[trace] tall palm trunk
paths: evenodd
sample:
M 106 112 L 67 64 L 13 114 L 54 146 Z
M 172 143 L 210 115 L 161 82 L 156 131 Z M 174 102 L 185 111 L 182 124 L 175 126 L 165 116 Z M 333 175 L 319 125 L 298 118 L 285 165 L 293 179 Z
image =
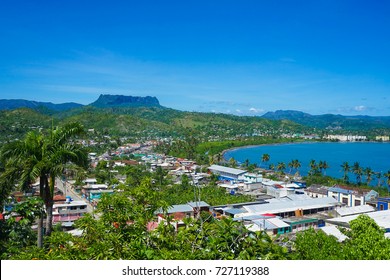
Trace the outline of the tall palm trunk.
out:
M 54 190 L 55 178 L 51 177 L 50 180 L 47 181 L 46 196 L 46 234 L 44 235 L 48 236 L 51 235 L 52 230 L 53 218 L 53 200 Z
M 43 213 L 37 218 L 37 226 L 38 224 L 37 231 L 37 244 L 38 248 L 42 248 L 43 246 L 43 222 L 44 218 Z M 40 180 L 40 195 L 43 199 L 44 191 L 44 179 L 41 175 Z

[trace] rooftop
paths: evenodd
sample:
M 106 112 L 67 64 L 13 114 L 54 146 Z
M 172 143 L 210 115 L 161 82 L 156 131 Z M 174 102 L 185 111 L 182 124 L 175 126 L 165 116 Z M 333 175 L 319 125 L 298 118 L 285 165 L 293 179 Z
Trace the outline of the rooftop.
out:
M 330 197 L 326 197 L 322 198 L 317 198 L 301 200 L 280 202 L 276 202 L 265 204 L 243 206 L 251 215 L 255 214 L 261 214 L 268 213 L 275 214 L 285 212 L 291 212 L 300 209 L 304 210 L 318 208 L 322 208 L 336 206 L 338 203 L 334 198 Z
M 364 215 L 366 215 L 373 219 L 379 226 L 384 228 L 386 229 L 390 229 L 390 210 L 382 210 L 384 211 L 379 211 L 367 213 Z M 335 218 L 327 220 L 327 222 L 332 223 L 348 223 L 356 218 L 360 215 L 358 214 L 354 215 L 352 215 L 343 217 Z
M 223 172 L 235 175 L 240 175 L 248 172 L 245 170 L 237 169 L 223 166 L 215 165 L 211 165 L 208 169 L 212 171 L 216 171 Z

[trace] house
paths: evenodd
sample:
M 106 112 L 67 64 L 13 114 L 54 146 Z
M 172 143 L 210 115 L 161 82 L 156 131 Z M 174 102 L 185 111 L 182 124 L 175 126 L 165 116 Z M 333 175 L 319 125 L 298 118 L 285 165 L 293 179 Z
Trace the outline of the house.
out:
M 245 170 L 238 169 L 226 167 L 224 166 L 214 165 L 212 165 L 208 168 L 210 172 L 219 176 L 219 180 L 227 180 L 231 181 L 236 180 L 243 180 L 243 175 L 247 173 L 247 171 Z
M 89 199 L 91 196 L 91 192 L 95 195 L 103 190 L 107 190 L 108 188 L 109 187 L 105 184 L 89 184 L 91 185 L 86 185 L 82 187 L 81 194 L 82 192 L 82 197 Z M 94 191 L 96 192 L 93 192 Z
M 61 223 L 72 222 L 72 223 L 76 220 L 80 219 L 86 212 L 87 214 L 87 203 L 83 201 L 70 201 L 66 203 L 58 203 L 53 205 L 53 223 Z
M 86 199 L 90 202 L 99 200 L 102 196 L 104 194 L 113 194 L 114 192 L 114 190 L 110 189 L 99 189 L 95 190 L 93 189 L 86 193 Z
M 318 198 L 301 199 L 297 200 L 292 200 L 288 198 L 288 197 L 282 200 L 278 199 L 268 200 L 269 203 L 261 204 L 246 205 L 242 207 L 246 210 L 246 213 L 236 215 L 236 217 L 242 217 L 256 214 L 260 215 L 265 214 L 272 214 L 277 215 L 281 217 L 287 217 L 300 216 L 319 213 L 317 212 L 322 212 L 334 210 L 339 203 L 334 199 L 330 197 Z
M 278 184 L 274 184 L 276 185 L 268 186 L 267 189 L 267 195 L 274 196 L 272 197 L 279 198 L 284 197 L 290 194 L 296 193 L 294 192 L 296 191 L 292 188 L 288 188 Z
M 292 234 L 293 233 L 309 229 L 310 228 L 318 228 L 318 219 L 316 218 L 301 217 L 297 216 L 299 217 L 291 217 L 283 219 L 283 221 L 289 225 L 291 229 Z
M 374 199 L 366 202 L 367 205 L 370 205 L 377 209 L 377 211 L 390 210 L 390 197 L 379 197 L 376 199 Z
M 92 185 L 97 184 L 97 180 L 94 178 L 89 178 L 87 179 L 86 179 L 82 182 L 85 182 L 83 183 L 89 186 L 90 185 Z
M 245 183 L 249 184 L 254 183 L 258 183 L 262 182 L 263 178 L 264 177 L 260 174 L 251 173 L 247 173 L 243 175 Z
M 231 181 L 231 183 L 222 183 L 217 185 L 220 187 L 225 188 L 227 193 L 229 193 L 233 195 L 237 193 L 243 185 L 241 184 L 236 184 Z
M 199 201 L 195 202 L 188 202 L 188 204 L 193 210 L 195 218 L 197 215 L 198 214 L 202 212 L 209 212 L 210 210 L 210 205 L 207 203 L 203 201 Z
M 271 235 L 275 235 L 288 233 L 292 231 L 290 225 L 283 221 L 280 217 L 272 215 L 261 215 L 259 216 L 255 216 L 244 219 L 244 221 L 249 221 L 251 222 L 245 224 L 246 228 L 250 231 L 254 232 L 259 231 L 263 231 L 267 232 L 267 234 Z
M 311 197 L 316 198 L 328 197 L 328 187 L 322 186 L 311 186 L 307 188 L 306 188 L 304 192 L 307 195 Z
M 352 207 L 353 206 L 357 206 L 366 204 L 366 201 L 370 201 L 378 197 L 379 195 L 378 193 L 373 190 L 368 191 L 356 190 L 350 188 L 338 186 L 337 185 L 328 189 L 328 197 L 332 197 L 344 205 Z

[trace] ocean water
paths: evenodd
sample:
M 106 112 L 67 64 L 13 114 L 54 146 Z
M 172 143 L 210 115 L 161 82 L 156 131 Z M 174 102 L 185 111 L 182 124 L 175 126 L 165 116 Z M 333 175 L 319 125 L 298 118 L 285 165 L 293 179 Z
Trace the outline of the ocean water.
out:
M 373 171 L 382 173 L 383 174 L 390 170 L 390 143 L 365 142 L 345 143 L 329 143 L 320 142 L 316 143 L 300 143 L 257 146 L 239 148 L 228 151 L 224 154 L 224 158 L 228 160 L 233 157 L 237 162 L 242 163 L 247 159 L 252 163 L 256 163 L 258 166 L 266 168 L 271 164 L 277 165 L 280 161 L 286 164 L 285 172 L 289 172 L 288 163 L 295 159 L 299 160 L 301 164 L 299 171 L 301 175 L 306 175 L 310 169 L 310 162 L 313 158 L 317 164 L 321 161 L 326 161 L 330 168 L 325 171 L 327 175 L 337 178 L 343 178 L 343 172 L 341 165 L 347 161 L 351 167 L 357 161 L 362 168 L 370 167 Z M 270 154 L 270 160 L 266 163 L 261 163 L 262 154 Z M 350 180 L 355 180 L 355 175 L 350 172 L 349 175 Z M 377 181 L 374 175 L 372 185 Z

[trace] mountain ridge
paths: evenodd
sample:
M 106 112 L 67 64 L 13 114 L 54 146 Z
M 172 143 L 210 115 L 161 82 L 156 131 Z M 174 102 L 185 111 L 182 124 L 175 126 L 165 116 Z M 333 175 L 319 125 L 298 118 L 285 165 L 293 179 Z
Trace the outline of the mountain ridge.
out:
M 390 127 L 390 116 L 372 116 L 362 115 L 350 116 L 346 116 L 339 114 L 331 114 L 313 115 L 299 111 L 291 110 L 276 110 L 278 111 L 268 112 L 260 117 L 262 117 L 271 120 L 287 120 L 303 125 L 310 127 L 314 127 L 324 129 L 339 130 L 344 129 L 361 130 L 364 125 L 365 129 L 380 128 L 386 128 Z

